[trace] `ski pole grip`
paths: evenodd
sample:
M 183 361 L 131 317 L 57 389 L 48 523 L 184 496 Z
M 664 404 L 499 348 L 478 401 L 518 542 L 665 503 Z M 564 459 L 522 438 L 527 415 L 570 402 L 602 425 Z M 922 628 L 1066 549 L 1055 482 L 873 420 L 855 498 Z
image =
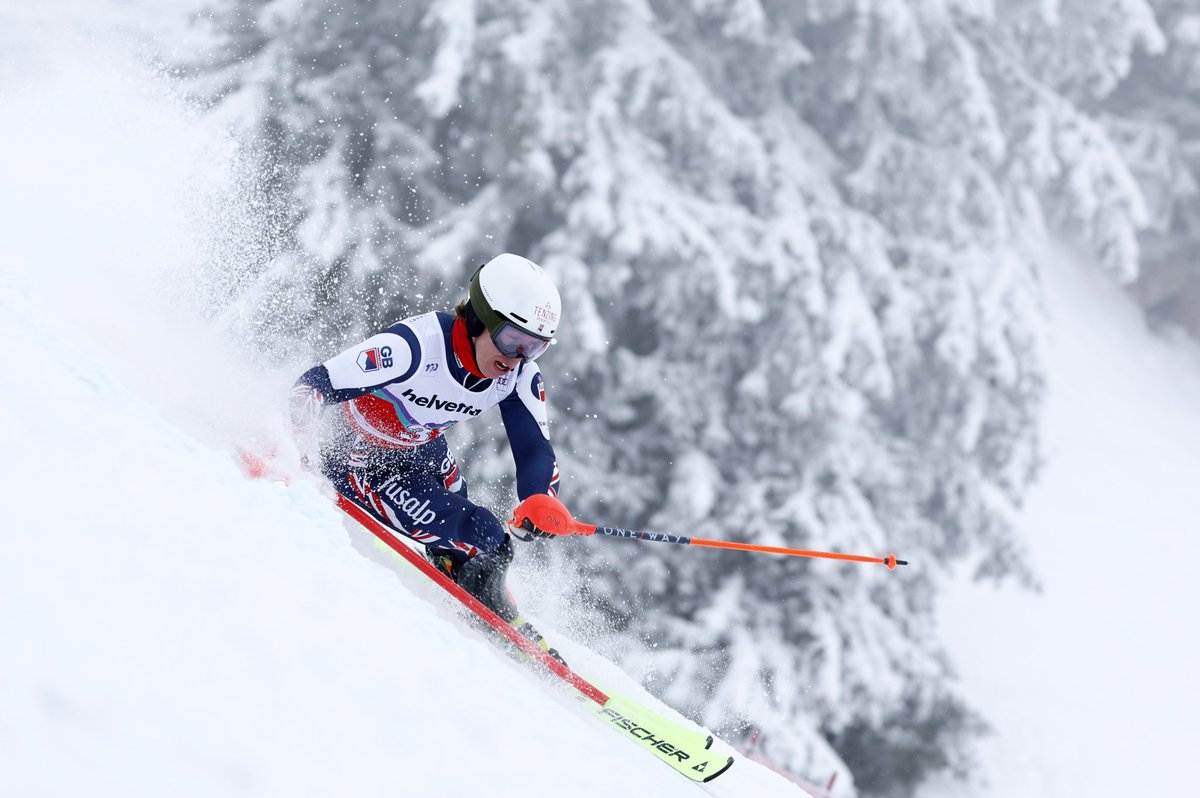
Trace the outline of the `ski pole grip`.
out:
M 576 522 L 565 506 L 556 498 L 547 494 L 535 494 L 522 501 L 513 511 L 513 516 L 509 523 L 520 528 L 528 520 L 541 532 L 561 536 L 576 534 L 589 535 L 594 533 L 596 527 Z

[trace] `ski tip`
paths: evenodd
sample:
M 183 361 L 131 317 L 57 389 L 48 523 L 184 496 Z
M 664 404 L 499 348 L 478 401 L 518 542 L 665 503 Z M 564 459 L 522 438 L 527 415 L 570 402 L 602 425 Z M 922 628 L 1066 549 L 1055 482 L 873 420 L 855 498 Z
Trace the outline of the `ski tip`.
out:
M 734 762 L 734 757 L 729 756 L 725 765 L 716 771 L 702 779 L 702 783 L 707 783 L 712 781 L 730 769 Z

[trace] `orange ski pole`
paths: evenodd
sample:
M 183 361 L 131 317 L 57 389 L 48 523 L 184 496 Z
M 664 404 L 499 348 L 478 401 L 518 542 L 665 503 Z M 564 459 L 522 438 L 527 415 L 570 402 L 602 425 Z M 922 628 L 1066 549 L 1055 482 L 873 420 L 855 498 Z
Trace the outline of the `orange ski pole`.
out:
M 536 495 L 528 498 L 516 508 L 510 523 L 519 527 L 527 521 L 543 532 L 558 535 L 601 535 L 659 542 L 794 556 L 883 564 L 893 571 L 897 565 L 908 565 L 907 561 L 897 559 L 895 554 L 879 557 L 758 545 L 744 543 L 712 540 L 652 532 L 638 531 L 586 524 L 576 521 L 562 503 L 548 495 Z

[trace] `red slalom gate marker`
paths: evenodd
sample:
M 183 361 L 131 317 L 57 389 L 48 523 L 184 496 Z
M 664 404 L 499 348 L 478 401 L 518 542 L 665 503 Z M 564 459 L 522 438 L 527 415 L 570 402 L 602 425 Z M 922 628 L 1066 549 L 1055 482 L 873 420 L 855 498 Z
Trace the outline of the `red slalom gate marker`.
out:
M 898 565 L 908 565 L 907 561 L 897 559 L 895 554 L 879 557 L 831 552 L 796 549 L 707 539 L 586 524 L 576 521 L 564 505 L 553 496 L 539 494 L 527 498 L 520 506 L 521 515 L 518 519 L 515 511 L 510 523 L 518 527 L 528 519 L 541 531 L 557 535 L 601 535 L 676 544 L 815 558 L 883 564 L 891 571 Z

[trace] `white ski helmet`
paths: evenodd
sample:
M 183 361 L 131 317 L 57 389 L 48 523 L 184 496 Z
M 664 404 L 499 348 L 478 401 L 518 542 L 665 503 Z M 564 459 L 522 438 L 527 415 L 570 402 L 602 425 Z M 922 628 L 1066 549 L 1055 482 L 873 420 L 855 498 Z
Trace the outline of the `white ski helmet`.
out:
M 490 333 L 498 350 L 506 356 L 533 360 L 544 352 L 552 342 L 561 317 L 561 298 L 553 282 L 540 266 L 525 258 L 506 253 L 495 257 L 478 269 L 471 279 L 469 299 L 471 308 Z

